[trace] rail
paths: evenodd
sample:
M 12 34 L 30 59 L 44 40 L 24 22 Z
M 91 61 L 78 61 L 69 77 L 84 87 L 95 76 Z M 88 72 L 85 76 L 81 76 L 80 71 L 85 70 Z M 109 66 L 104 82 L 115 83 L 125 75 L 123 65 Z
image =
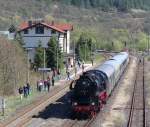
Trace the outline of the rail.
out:
M 145 123 L 146 119 L 146 117 L 145 113 L 146 115 L 145 110 L 145 89 L 144 74 L 144 58 L 143 58 L 139 60 L 138 63 L 136 73 L 134 85 L 132 97 L 130 110 L 129 117 L 127 125 L 127 127 L 132 127 L 133 122 L 134 112 L 136 110 L 135 106 L 135 102 L 136 96 L 135 96 L 137 91 L 136 87 L 137 89 L 137 85 L 138 81 L 137 83 L 138 75 L 139 73 L 139 75 L 142 74 L 142 85 L 141 88 L 142 86 L 142 90 L 143 96 L 142 94 L 143 98 L 142 96 L 143 100 L 142 98 L 143 103 L 142 101 L 143 105 L 143 109 L 142 107 L 143 113 L 143 117 L 142 115 L 143 119 L 143 124 L 142 122 L 143 127 L 146 127 L 146 121 Z M 140 71 L 140 66 L 142 69 L 141 74 Z

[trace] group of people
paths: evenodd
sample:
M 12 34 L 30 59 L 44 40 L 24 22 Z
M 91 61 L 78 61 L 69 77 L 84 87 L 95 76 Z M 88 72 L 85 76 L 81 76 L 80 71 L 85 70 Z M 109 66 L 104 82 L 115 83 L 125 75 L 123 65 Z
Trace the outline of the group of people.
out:
M 22 87 L 22 86 L 19 87 L 18 92 L 20 94 L 20 98 L 22 101 L 23 95 L 26 99 L 30 94 L 31 90 L 31 88 L 30 86 L 28 82 L 27 84 Z
M 50 81 L 50 78 L 47 78 L 47 80 L 41 80 L 37 81 L 37 91 L 41 92 L 44 91 L 48 91 L 49 93 L 50 89 L 50 86 L 54 86 L 55 82 L 55 80 L 53 76 Z M 22 101 L 23 97 L 27 98 L 30 94 L 31 92 L 31 88 L 29 83 L 25 84 L 24 86 L 20 86 L 18 90 L 19 96 L 20 94 L 20 98 Z
M 49 93 L 50 89 L 50 86 L 54 86 L 54 84 L 55 82 L 54 77 L 52 77 L 51 81 L 49 77 L 47 80 L 39 80 L 37 83 L 37 89 L 39 92 L 44 91 L 48 91 Z
M 58 77 L 60 80 L 60 71 L 55 69 L 52 70 L 52 75 L 50 79 L 48 76 L 47 80 L 38 80 L 37 83 L 37 91 L 41 92 L 44 91 L 48 91 L 49 93 L 50 89 L 50 86 L 54 86 L 55 82 L 55 78 L 53 77 Z M 30 94 L 31 90 L 31 88 L 29 84 L 28 82 L 27 84 L 22 87 L 22 86 L 19 87 L 18 92 L 20 94 L 20 98 L 22 101 L 23 95 L 26 99 Z M 66 70 L 67 80 L 71 80 L 70 73 L 68 66 L 66 66 Z M 80 67 L 82 68 L 82 72 L 84 72 L 84 63 L 83 61 L 82 66 L 80 62 L 77 63 L 80 69 Z M 77 72 L 77 67 L 75 65 L 75 77 Z
M 83 73 L 85 68 L 84 64 L 84 60 L 81 65 L 80 61 L 77 61 L 78 68 L 80 68 L 81 66 L 82 72 Z M 68 67 L 66 63 L 66 70 L 67 80 L 71 80 L 69 68 Z M 76 63 L 74 67 L 75 75 L 76 77 L 77 74 L 77 68 Z

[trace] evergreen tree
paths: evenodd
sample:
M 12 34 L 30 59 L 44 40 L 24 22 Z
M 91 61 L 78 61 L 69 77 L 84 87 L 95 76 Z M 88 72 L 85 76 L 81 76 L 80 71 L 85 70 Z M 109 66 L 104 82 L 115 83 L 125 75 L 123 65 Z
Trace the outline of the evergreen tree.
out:
M 91 7 L 95 8 L 96 7 L 100 7 L 101 9 L 106 11 L 111 9 L 112 8 L 116 8 L 121 11 L 126 11 L 132 8 L 143 9 L 150 9 L 150 0 L 63 0 L 63 2 L 69 4 L 74 5 L 78 7 L 82 7 L 87 8 Z
M 47 59 L 47 67 L 52 68 L 58 68 L 56 67 L 61 68 L 62 68 L 63 64 L 63 56 L 61 50 L 58 45 L 58 41 L 57 41 L 56 37 L 52 37 L 48 43 L 48 47 L 46 51 Z
M 22 37 L 18 32 L 15 37 L 15 40 L 18 41 L 22 48 L 25 44 Z
M 92 51 L 94 47 L 94 43 L 95 43 L 92 37 L 87 34 L 88 33 L 82 33 L 80 36 L 79 40 L 77 41 L 77 45 L 76 52 L 77 56 L 80 60 L 84 60 L 84 61 L 92 59 L 91 58 Z
M 35 56 L 34 61 L 35 66 L 38 68 L 43 67 L 43 63 L 44 51 L 43 52 L 44 49 L 42 47 L 41 42 L 39 42 L 39 46 L 37 47 Z

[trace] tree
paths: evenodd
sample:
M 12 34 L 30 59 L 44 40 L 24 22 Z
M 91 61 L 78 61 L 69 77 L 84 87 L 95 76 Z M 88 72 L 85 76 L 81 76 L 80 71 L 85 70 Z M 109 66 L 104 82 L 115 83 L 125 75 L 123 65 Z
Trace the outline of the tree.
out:
M 34 63 L 37 68 L 42 67 L 43 67 L 43 60 L 44 52 L 40 41 L 39 44 L 39 45 L 37 49 L 36 48 L 36 52 L 34 60 L 35 63 Z
M 77 56 L 80 60 L 85 60 L 85 61 L 90 59 L 91 57 L 92 51 L 94 47 L 95 42 L 94 38 L 90 35 L 86 33 L 82 33 L 80 36 L 80 37 L 77 42 L 76 52 Z
M 21 46 L 22 48 L 25 44 L 21 35 L 19 34 L 21 33 L 17 33 L 15 39 L 18 43 L 19 41 L 19 43 Z
M 148 42 L 148 36 L 144 33 L 141 32 L 139 33 L 138 34 L 136 47 L 139 51 L 143 51 L 147 50 Z
M 46 51 L 47 59 L 47 67 L 52 68 L 58 68 L 56 69 L 61 68 L 62 68 L 63 64 L 63 57 L 60 47 L 58 46 L 58 42 L 56 38 L 57 37 L 52 37 L 48 43 L 48 47 Z

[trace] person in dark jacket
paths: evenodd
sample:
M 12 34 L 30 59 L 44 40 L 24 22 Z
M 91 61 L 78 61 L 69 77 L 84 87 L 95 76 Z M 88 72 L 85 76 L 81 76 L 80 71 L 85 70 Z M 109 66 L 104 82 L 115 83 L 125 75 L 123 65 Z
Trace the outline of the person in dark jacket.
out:
M 68 80 L 72 79 L 70 77 L 70 73 L 71 72 L 67 71 L 67 80 Z
M 24 97 L 27 97 L 27 87 L 25 86 L 23 86 L 23 89 Z
M 47 87 L 48 93 L 50 91 L 50 87 L 51 83 L 50 80 L 51 79 L 47 80 Z
M 27 89 L 27 95 L 31 94 L 30 93 L 30 86 L 28 82 L 26 87 Z
M 21 87 L 19 87 L 18 91 L 20 95 L 20 99 L 22 100 L 23 94 L 23 88 Z
M 46 92 L 47 88 L 47 81 L 45 79 L 44 84 L 44 89 Z
M 54 81 L 54 76 L 52 76 L 52 86 L 54 86 L 55 80 Z
M 82 63 L 82 74 L 84 71 L 84 63 Z
M 80 65 L 81 65 L 79 60 L 77 62 L 80 69 Z

